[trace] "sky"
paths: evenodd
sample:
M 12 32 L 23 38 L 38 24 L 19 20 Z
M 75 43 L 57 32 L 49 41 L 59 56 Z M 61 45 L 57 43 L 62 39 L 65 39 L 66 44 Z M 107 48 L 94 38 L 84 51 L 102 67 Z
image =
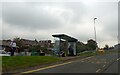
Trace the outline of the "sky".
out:
M 95 20 L 96 32 L 97 40 L 99 47 L 104 47 L 106 43 L 107 44 L 110 46 L 112 46 L 118 43 L 118 38 L 117 40 L 118 34 L 118 0 L 109 0 L 99 2 L 98 0 L 74 0 L 65 0 L 67 1 L 61 0 L 63 1 L 55 0 L 57 1 L 53 0 L 39 0 L 41 1 L 35 0 L 17 0 L 19 1 L 11 0 L 2 0 L 0 3 L 0 32 L 1 30 L 0 35 L 2 35 L 0 38 L 1 39 L 11 39 L 15 37 L 19 37 L 21 38 L 33 40 L 36 39 L 39 41 L 40 40 L 48 40 L 48 39 L 52 40 L 55 39 L 51 36 L 54 34 L 66 34 L 75 38 L 84 43 L 86 43 L 88 39 L 93 39 L 95 38 L 94 29 L 94 18 L 98 18 Z

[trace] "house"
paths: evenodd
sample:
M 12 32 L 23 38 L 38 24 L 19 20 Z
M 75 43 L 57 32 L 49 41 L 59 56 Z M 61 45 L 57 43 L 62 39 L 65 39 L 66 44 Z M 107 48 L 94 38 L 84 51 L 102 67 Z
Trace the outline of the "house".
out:
M 11 40 L 1 40 L 2 44 L 2 46 L 10 46 Z
M 39 43 L 40 46 L 42 47 L 51 48 L 51 40 L 40 40 Z
M 39 45 L 38 41 L 36 40 L 32 40 L 24 39 L 20 39 L 20 43 L 21 42 L 23 46 L 35 46 Z
M 5 51 L 10 51 L 11 49 L 10 45 L 11 41 L 12 40 L 0 40 L 0 48 L 1 50 L 5 48 Z
M 0 40 L 0 50 L 2 50 L 2 40 Z

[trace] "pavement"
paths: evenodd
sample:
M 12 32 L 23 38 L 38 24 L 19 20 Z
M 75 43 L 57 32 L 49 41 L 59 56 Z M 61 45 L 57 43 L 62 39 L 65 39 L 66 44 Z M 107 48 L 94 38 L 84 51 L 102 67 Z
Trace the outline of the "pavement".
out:
M 40 74 L 40 75 L 45 73 L 46 75 L 46 73 L 51 74 L 49 73 L 53 74 L 57 73 L 55 74 L 58 75 L 58 73 L 66 73 L 64 74 L 71 73 L 76 73 L 74 74 L 81 73 L 97 73 L 95 74 L 100 73 L 118 73 L 118 63 L 120 59 L 119 57 L 118 59 L 118 54 L 116 53 L 112 53 L 110 54 L 101 55 L 86 57 L 79 57 L 81 56 L 73 57 L 66 57 L 62 58 L 65 59 L 65 62 L 52 65 L 48 66 L 35 69 L 31 70 L 25 71 L 15 74 L 16 75 L 29 74 L 27 75 L 34 74 Z

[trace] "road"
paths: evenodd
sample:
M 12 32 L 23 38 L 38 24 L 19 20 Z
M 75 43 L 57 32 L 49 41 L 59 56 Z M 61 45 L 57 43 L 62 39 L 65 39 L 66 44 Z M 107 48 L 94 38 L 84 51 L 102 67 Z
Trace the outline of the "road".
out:
M 72 61 L 70 61 L 70 62 L 57 65 L 48 67 L 42 69 L 32 70 L 34 71 L 23 72 L 26 73 L 118 73 L 118 63 L 119 59 L 118 58 L 118 54 L 116 53 L 112 53 L 110 54 L 100 55 L 88 57 L 87 58 L 79 59 Z

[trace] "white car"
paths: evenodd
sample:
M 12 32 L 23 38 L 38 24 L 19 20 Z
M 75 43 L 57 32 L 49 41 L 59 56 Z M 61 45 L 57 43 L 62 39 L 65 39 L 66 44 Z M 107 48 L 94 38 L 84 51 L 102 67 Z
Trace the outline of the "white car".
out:
M 9 54 L 3 50 L 0 50 L 0 56 L 10 56 L 10 54 Z

